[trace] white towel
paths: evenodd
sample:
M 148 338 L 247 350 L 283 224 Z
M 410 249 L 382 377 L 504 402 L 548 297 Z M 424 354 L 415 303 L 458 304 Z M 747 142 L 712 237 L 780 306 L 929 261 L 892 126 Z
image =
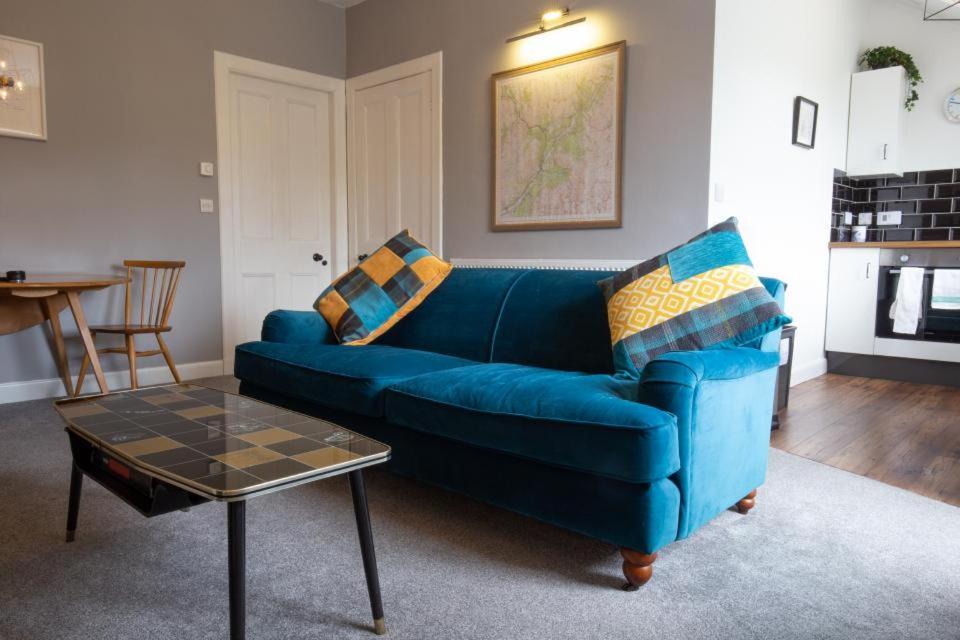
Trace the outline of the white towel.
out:
M 960 310 L 960 269 L 936 269 L 934 275 L 931 304 L 932 309 L 951 310 Z
M 915 267 L 902 267 L 897 290 L 896 299 L 891 307 L 890 316 L 893 320 L 893 333 L 912 335 L 916 334 L 921 309 L 924 269 Z

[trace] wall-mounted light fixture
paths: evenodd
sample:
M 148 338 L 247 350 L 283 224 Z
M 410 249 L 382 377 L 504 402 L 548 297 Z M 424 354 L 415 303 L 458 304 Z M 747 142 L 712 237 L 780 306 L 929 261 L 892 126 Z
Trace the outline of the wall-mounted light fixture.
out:
M 582 23 L 586 21 L 586 16 L 576 19 L 558 23 L 569 14 L 569 8 L 565 7 L 551 10 L 542 14 L 538 28 L 533 31 L 506 39 L 506 43 L 510 43 L 527 38 Z
M 15 94 L 12 92 L 21 93 L 25 91 L 25 84 L 19 73 L 12 66 L 12 57 L 4 50 L 0 48 L 0 102 L 5 102 Z

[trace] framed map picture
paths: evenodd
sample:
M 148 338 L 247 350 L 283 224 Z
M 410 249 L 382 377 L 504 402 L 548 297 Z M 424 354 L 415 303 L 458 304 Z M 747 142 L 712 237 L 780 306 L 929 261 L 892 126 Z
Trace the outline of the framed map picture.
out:
M 613 227 L 621 227 L 621 164 L 624 72 L 626 42 L 614 44 L 529 66 L 495 74 L 493 78 L 493 198 L 492 227 L 494 231 Z
M 43 66 L 43 44 L 0 35 L 0 135 L 43 140 L 47 139 L 46 126 L 45 97 Z

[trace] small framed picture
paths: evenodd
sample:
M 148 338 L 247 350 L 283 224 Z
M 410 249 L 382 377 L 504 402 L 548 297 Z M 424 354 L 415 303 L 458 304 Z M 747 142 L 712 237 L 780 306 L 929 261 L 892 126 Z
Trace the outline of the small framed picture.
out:
M 794 145 L 810 149 L 814 148 L 815 143 L 818 113 L 818 104 L 808 99 L 801 96 L 796 96 L 794 103 L 792 141 Z

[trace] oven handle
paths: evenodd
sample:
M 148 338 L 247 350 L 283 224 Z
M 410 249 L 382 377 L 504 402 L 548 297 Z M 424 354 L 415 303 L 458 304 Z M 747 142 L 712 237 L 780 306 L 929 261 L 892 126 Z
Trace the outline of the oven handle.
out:
M 890 274 L 897 275 L 901 273 L 901 269 L 892 269 L 887 272 Z M 924 269 L 924 275 L 932 275 L 935 273 L 935 269 Z

